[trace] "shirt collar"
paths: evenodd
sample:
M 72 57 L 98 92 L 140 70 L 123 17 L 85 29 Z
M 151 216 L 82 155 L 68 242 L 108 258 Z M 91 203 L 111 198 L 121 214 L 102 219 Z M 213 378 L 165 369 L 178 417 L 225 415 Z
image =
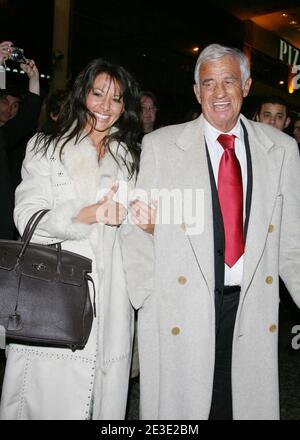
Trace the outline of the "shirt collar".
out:
M 213 143 L 217 141 L 218 136 L 221 134 L 231 134 L 236 136 L 236 138 L 241 139 L 242 137 L 242 133 L 241 132 L 242 128 L 241 123 L 239 118 L 236 124 L 229 132 L 225 133 L 222 132 L 213 126 L 204 118 L 204 132 L 205 138 L 209 140 Z

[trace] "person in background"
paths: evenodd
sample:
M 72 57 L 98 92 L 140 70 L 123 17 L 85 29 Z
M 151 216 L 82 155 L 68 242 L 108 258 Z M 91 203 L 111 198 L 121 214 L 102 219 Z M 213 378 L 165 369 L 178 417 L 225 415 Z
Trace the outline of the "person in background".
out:
M 28 77 L 28 89 L 24 94 L 14 88 L 1 89 L 0 92 L 0 238 L 5 239 L 13 239 L 15 234 L 13 219 L 14 190 L 19 182 L 19 178 L 21 165 L 25 152 L 27 142 L 36 127 L 41 107 L 39 73 L 34 61 L 27 59 L 25 63 L 19 65 Z M 0 44 L 0 65 L 4 64 L 6 60 L 12 59 L 11 48 L 14 44 L 10 41 L 5 41 Z
M 282 131 L 286 129 L 289 125 L 291 121 L 289 114 L 288 107 L 287 103 L 279 96 L 270 96 L 263 98 L 255 114 L 255 121 L 264 123 L 268 124 Z
M 248 120 L 240 112 L 244 98 L 248 95 L 251 85 L 250 69 L 247 57 L 238 49 L 212 44 L 201 52 L 196 64 L 194 92 L 202 108 L 200 117 L 192 121 L 162 128 L 144 136 L 139 174 L 136 187 L 137 193 L 149 202 L 155 193 L 158 199 L 158 212 L 153 236 L 130 224 L 124 225 L 121 234 L 124 261 L 131 303 L 139 310 L 138 323 L 140 370 L 140 419 L 155 420 L 238 420 L 279 419 L 278 348 L 278 332 L 279 274 L 286 284 L 296 304 L 300 307 L 300 160 L 295 140 L 272 126 Z
M 55 128 L 57 119 L 62 108 L 65 104 L 69 94 L 70 93 L 66 90 L 59 89 L 54 91 L 49 94 L 46 100 L 45 107 L 45 113 L 46 119 L 39 129 L 45 133 L 52 133 L 53 129 Z
M 31 215 L 42 208 L 50 209 L 38 226 L 32 241 L 44 244 L 61 243 L 63 248 L 93 259 L 93 277 L 96 288 L 96 307 L 97 313 L 88 342 L 84 349 L 73 352 L 67 349 L 10 344 L 7 348 L 8 354 L 0 407 L 0 419 L 70 419 L 119 420 L 125 417 L 132 350 L 133 326 L 133 310 L 129 301 L 119 240 L 119 227 L 127 214 L 126 188 L 134 187 L 139 160 L 139 148 L 138 137 L 140 129 L 138 86 L 131 74 L 121 66 L 102 59 L 95 59 L 88 64 L 77 77 L 69 97 L 59 114 L 55 131 L 50 134 L 40 132 L 29 142 L 22 170 L 22 181 L 16 191 L 16 202 L 14 216 L 17 227 L 21 235 Z
M 293 136 L 298 144 L 299 151 L 300 153 L 300 115 L 297 115 L 299 116 L 295 119 L 293 127 Z
M 143 135 L 151 132 L 156 128 L 157 118 L 158 106 L 158 102 L 156 96 L 150 91 L 141 91 L 140 94 L 141 116 L 143 132 Z

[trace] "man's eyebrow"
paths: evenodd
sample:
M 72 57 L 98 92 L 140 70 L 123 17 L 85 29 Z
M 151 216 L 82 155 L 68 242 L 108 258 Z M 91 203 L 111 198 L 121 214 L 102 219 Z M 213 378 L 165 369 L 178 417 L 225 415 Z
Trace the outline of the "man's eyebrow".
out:
M 206 83 L 211 81 L 215 81 L 214 80 L 213 78 L 206 78 L 202 80 L 201 79 L 201 83 Z
M 277 112 L 276 111 L 275 116 L 280 115 L 280 116 L 284 116 L 286 114 L 283 112 Z M 263 113 L 266 114 L 272 114 L 272 112 L 268 110 L 264 110 Z
M 238 77 L 236 75 L 232 74 L 225 76 L 224 79 L 238 79 Z

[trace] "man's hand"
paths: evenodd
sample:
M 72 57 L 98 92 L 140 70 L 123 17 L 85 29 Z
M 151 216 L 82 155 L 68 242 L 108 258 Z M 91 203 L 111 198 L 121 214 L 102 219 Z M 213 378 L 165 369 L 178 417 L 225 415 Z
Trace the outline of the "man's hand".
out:
M 149 205 L 140 200 L 136 200 L 132 202 L 131 201 L 130 206 L 132 218 L 135 224 L 143 230 L 148 233 L 152 234 L 154 233 L 157 207 L 157 203 L 153 202 Z

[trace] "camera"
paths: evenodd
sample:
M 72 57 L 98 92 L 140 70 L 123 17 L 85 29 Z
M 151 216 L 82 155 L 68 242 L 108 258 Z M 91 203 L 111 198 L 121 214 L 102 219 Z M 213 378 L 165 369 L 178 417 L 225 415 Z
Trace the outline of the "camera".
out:
M 27 60 L 26 59 L 24 55 L 24 49 L 19 48 L 14 46 L 12 46 L 11 49 L 11 56 L 12 61 L 16 62 L 17 63 L 26 63 Z

